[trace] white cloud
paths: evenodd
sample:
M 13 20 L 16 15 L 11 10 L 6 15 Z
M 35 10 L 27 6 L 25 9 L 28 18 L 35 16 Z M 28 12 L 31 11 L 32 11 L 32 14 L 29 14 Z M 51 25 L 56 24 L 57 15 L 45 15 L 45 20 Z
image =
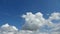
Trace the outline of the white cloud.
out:
M 43 18 L 43 14 L 39 12 L 34 14 L 30 12 L 26 13 L 28 14 L 22 16 L 24 19 L 25 17 L 26 22 L 23 27 L 22 29 L 24 30 L 28 30 L 35 31 L 33 30 L 37 31 L 35 30 L 40 30 L 40 28 L 46 25 L 52 29 L 50 31 L 55 31 L 60 30 L 60 24 L 58 25 L 59 24 L 55 24 L 51 21 L 54 20 L 59 20 L 60 18 L 60 13 L 55 13 L 55 12 L 51 14 L 51 16 L 47 19 Z M 52 33 L 53 33 L 54 32 L 52 32 Z
M 22 29 L 26 29 L 24 30 L 28 29 L 31 30 L 35 30 L 39 28 L 39 27 L 44 25 L 46 21 L 43 17 L 43 13 L 42 15 L 40 12 L 33 14 L 30 12 L 26 13 L 28 14 L 21 16 L 24 18 L 25 18 L 26 23 L 25 24 Z
M 60 30 L 60 13 L 55 12 L 53 13 L 52 13 L 48 20 L 49 20 L 49 21 L 53 23 L 54 27 L 54 28 L 51 30 L 56 31 Z M 52 21 L 56 22 L 54 24 Z
M 48 19 L 43 18 L 43 14 L 39 12 L 38 12 L 34 14 L 31 12 L 27 12 L 26 14 L 22 16 L 25 20 L 25 24 L 23 25 L 22 30 L 17 29 L 15 26 L 12 26 L 8 24 L 2 25 L 0 28 L 0 34 L 60 34 L 60 22 L 57 24 L 53 23 L 52 20 L 60 20 L 60 13 L 52 13 L 51 16 L 50 15 Z
M 60 13 L 54 12 L 54 14 L 53 12 L 49 18 L 50 19 L 60 19 Z
M 6 24 L 1 26 L 2 28 L 5 27 L 9 27 L 8 23 Z
M 4 28 L 9 29 L 14 30 L 12 29 L 17 30 L 19 30 L 14 26 L 10 26 L 8 23 L 3 25 L 0 27 L 6 29 Z
M 27 30 L 22 30 L 17 34 L 32 34 L 34 32 Z
M 11 26 L 8 24 L 4 24 L 6 25 L 2 25 L 0 29 L 0 34 L 15 34 L 18 30 L 15 26 Z
M 47 32 L 43 32 L 35 31 L 26 30 L 22 30 L 18 33 L 23 34 L 49 34 Z
M 24 18 L 25 18 L 26 23 L 25 24 L 22 29 L 27 30 L 27 29 L 30 30 L 38 30 L 40 27 L 45 25 L 52 26 L 53 24 L 50 20 L 49 22 L 49 18 L 47 21 L 44 17 L 43 19 L 43 14 L 39 12 L 38 12 L 34 14 L 30 12 L 26 13 L 28 14 L 21 16 Z

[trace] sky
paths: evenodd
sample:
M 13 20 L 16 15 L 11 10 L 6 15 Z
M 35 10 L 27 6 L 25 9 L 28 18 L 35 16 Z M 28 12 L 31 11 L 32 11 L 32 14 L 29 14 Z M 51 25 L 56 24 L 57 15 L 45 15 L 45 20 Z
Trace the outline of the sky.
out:
M 0 0 L 0 34 L 60 34 L 60 0 Z
M 20 29 L 21 27 L 25 22 L 25 21 L 21 16 L 24 14 L 26 14 L 26 12 L 32 12 L 34 14 L 38 12 L 41 12 L 44 16 L 44 18 L 48 19 L 48 17 L 49 17 L 51 13 L 56 12 L 60 12 L 60 0 L 0 0 L 0 26 L 7 23 L 11 25 L 13 25 Z M 48 16 L 48 14 L 49 14 L 49 15 Z

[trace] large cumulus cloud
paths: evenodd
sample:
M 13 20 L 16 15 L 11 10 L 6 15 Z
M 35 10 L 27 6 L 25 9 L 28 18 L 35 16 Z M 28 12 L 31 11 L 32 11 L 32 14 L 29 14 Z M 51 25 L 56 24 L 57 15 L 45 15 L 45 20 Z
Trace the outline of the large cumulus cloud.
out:
M 60 13 L 56 12 L 52 13 L 51 16 L 50 15 L 48 19 L 46 19 L 44 18 L 42 13 L 38 12 L 34 14 L 31 12 L 27 12 L 26 14 L 22 15 L 22 18 L 26 19 L 25 20 L 25 24 L 23 25 L 21 30 L 18 29 L 14 26 L 12 26 L 8 24 L 2 25 L 0 28 L 0 34 L 60 34 Z

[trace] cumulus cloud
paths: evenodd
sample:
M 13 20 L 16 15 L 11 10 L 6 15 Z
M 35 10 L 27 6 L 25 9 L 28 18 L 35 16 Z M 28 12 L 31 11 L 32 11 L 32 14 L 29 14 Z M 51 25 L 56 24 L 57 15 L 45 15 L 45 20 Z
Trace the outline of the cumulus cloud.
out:
M 15 26 L 11 26 L 8 24 L 4 24 L 6 25 L 2 25 L 0 29 L 0 34 L 15 34 L 18 30 Z
M 18 29 L 14 26 L 12 26 L 8 24 L 2 25 L 0 28 L 0 34 L 60 34 L 60 17 L 60 13 L 55 13 L 55 12 L 51 14 L 52 15 L 48 17 L 50 18 L 46 19 L 44 18 L 42 13 L 38 12 L 34 14 L 31 12 L 27 12 L 26 14 L 22 15 L 22 18 L 26 19 L 25 20 L 25 24 L 23 25 L 21 30 Z M 57 23 L 58 21 L 59 23 Z
M 50 19 L 60 19 L 60 13 L 56 12 L 58 13 L 54 12 L 54 14 L 53 12 L 49 18 Z
M 51 14 L 51 16 L 50 15 L 48 19 L 43 18 L 43 14 L 39 12 L 35 13 L 34 15 L 33 13 L 29 12 L 22 16 L 25 19 L 26 22 L 22 28 L 22 30 L 31 30 L 31 31 L 38 31 L 39 30 L 39 31 L 45 31 L 46 32 L 47 31 L 48 32 L 49 31 L 49 32 L 52 32 L 51 34 L 53 33 L 55 33 L 54 31 L 58 31 L 58 32 L 56 32 L 56 33 L 59 33 L 60 31 L 57 30 L 60 30 L 60 22 L 59 22 L 59 24 L 56 24 L 52 22 L 54 20 L 57 21 L 56 23 L 58 22 L 58 19 L 60 21 L 60 13 L 56 13 L 55 12 Z M 42 33 L 40 32 L 40 33 Z M 46 26 L 45 25 L 46 25 Z M 53 31 L 53 32 L 52 31 Z
M 44 25 L 46 20 L 43 18 L 43 14 L 39 12 L 35 14 L 33 14 L 30 12 L 26 13 L 28 14 L 21 16 L 24 18 L 25 18 L 26 23 L 25 24 L 22 29 L 27 30 L 25 29 L 32 30 L 37 30 L 39 28 L 41 28 L 39 27 Z
M 39 12 L 34 14 L 30 12 L 26 13 L 28 14 L 21 16 L 24 18 L 25 18 L 26 23 L 24 25 L 22 29 L 27 30 L 36 30 L 41 28 L 39 27 L 46 25 L 51 26 L 52 24 L 52 22 L 48 20 L 47 21 L 44 17 L 43 19 L 43 14 Z

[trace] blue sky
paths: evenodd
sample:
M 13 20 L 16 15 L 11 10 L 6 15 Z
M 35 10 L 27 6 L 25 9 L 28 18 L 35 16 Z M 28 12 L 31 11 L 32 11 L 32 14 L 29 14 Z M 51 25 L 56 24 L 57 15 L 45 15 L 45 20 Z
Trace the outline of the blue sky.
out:
M 13 25 L 19 28 L 23 25 L 21 24 L 24 24 L 25 21 L 24 20 L 21 16 L 27 12 L 32 12 L 33 13 L 40 12 L 44 14 L 44 18 L 48 18 L 49 15 L 46 14 L 51 14 L 53 12 L 60 12 L 60 0 L 0 0 L 0 27 L 2 24 L 9 23 L 11 25 Z

